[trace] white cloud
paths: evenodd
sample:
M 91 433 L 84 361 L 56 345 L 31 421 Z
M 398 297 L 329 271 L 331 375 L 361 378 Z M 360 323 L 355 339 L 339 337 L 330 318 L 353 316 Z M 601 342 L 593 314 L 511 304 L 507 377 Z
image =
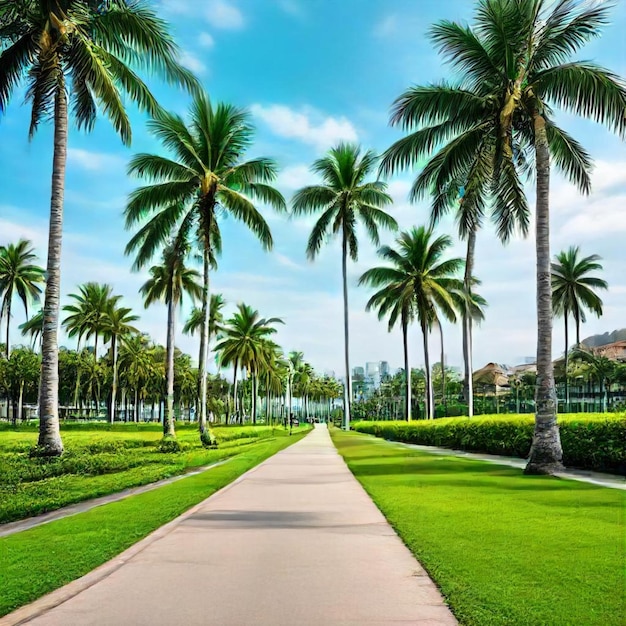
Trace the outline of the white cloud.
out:
M 265 106 L 255 103 L 251 108 L 252 113 L 265 122 L 276 135 L 287 138 L 296 139 L 322 150 L 328 149 L 340 141 L 357 141 L 358 137 L 356 129 L 350 121 L 344 116 L 338 117 L 324 116 L 312 109 L 308 109 L 298 112 L 284 105 L 275 105 Z
M 201 32 L 198 37 L 198 43 L 201 47 L 206 48 L 211 48 L 215 45 L 215 41 L 211 34 L 205 32 Z
M 244 18 L 239 8 L 232 3 L 225 0 L 214 0 L 210 2 L 205 10 L 205 17 L 208 22 L 216 28 L 228 30 L 234 30 L 241 29 L 244 25 Z
M 281 171 L 278 177 L 277 186 L 282 190 L 293 191 L 307 185 L 313 184 L 315 181 L 315 175 L 310 171 L 309 166 L 302 164 L 297 164 L 299 165 L 288 166 Z
M 278 6 L 286 13 L 293 16 L 300 17 L 303 15 L 303 8 L 301 4 L 296 0 L 277 0 Z
M 179 59 L 180 63 L 185 67 L 197 74 L 205 74 L 207 70 L 206 65 L 194 54 L 188 51 L 184 50 L 180 53 Z
M 112 168 L 117 169 L 124 168 L 126 163 L 126 159 L 120 155 L 105 153 L 94 152 L 76 148 L 68 148 L 67 153 L 67 160 L 70 165 L 89 171 L 100 171 L 104 172 Z
M 300 271 L 306 268 L 301 265 L 297 263 L 287 256 L 277 252 L 274 252 L 273 256 L 280 265 L 289 269 Z

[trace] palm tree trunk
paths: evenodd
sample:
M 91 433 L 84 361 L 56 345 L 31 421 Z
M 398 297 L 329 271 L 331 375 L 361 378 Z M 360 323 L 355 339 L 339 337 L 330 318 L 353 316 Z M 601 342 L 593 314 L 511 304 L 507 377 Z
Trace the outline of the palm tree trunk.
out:
M 411 394 L 411 373 L 409 361 L 408 336 L 408 325 L 407 320 L 403 319 L 402 322 L 403 344 L 404 355 L 405 381 L 406 419 L 409 423 L 412 418 L 412 409 L 411 405 L 412 401 Z
M 237 377 L 238 363 L 236 359 L 234 364 L 233 389 L 233 404 L 235 416 L 236 420 L 238 417 L 238 401 L 237 388 L 238 382 Z
M 6 314 L 7 318 L 6 325 L 6 341 L 5 354 L 7 361 L 10 357 L 10 326 L 11 310 L 11 306 L 12 294 L 9 293 L 7 299 Z
M 576 346 L 580 348 L 580 315 L 578 310 L 575 316 L 576 328 Z
M 466 308 L 463 315 L 463 348 L 464 370 L 464 385 L 463 389 L 464 397 L 468 404 L 468 417 L 472 419 L 474 410 L 473 401 L 473 374 L 472 351 L 471 337 L 472 329 L 472 319 Z M 473 272 L 475 253 L 476 230 L 472 229 L 468 236 L 466 259 L 465 267 L 464 284 L 465 296 L 471 295 L 471 280 Z
M 116 402 L 118 379 L 118 349 L 117 338 L 114 334 L 111 339 L 112 347 L 113 371 L 110 412 L 110 422 L 114 424 L 116 411 Z
M 61 278 L 61 254 L 64 193 L 67 150 L 68 122 L 67 97 L 63 84 L 57 90 L 55 98 L 54 125 L 54 146 L 49 233 L 43 329 L 42 334 L 42 362 L 40 392 L 38 454 L 45 456 L 60 456 L 64 450 L 60 434 L 58 404 L 59 379 L 58 366 L 58 332 Z
M 20 383 L 18 402 L 17 411 L 17 421 L 22 422 L 23 416 L 23 399 L 24 383 L 23 379 Z
M 568 351 L 569 349 L 568 328 L 568 311 L 566 307 L 564 311 L 565 333 L 565 352 L 564 356 L 565 378 L 565 412 L 569 412 L 569 391 L 568 368 L 569 355 Z
M 205 433 L 207 421 L 207 367 L 209 336 L 208 338 L 210 310 L 209 304 L 210 298 L 210 253 L 208 239 L 206 244 L 205 242 L 203 253 L 203 279 L 202 302 L 202 322 L 200 336 L 199 369 L 198 370 L 198 391 L 200 407 L 198 423 L 201 436 Z
M 444 340 L 443 329 L 440 321 L 438 324 L 440 333 L 441 355 L 441 369 L 442 381 L 441 385 L 442 397 L 442 404 L 444 408 L 444 417 L 447 417 L 446 387 L 445 362 Z
M 349 431 L 350 427 L 351 403 L 351 375 L 349 357 L 349 327 L 348 304 L 347 271 L 347 237 L 344 225 L 342 243 L 342 271 L 343 289 L 344 311 L 345 368 L 346 380 L 345 392 L 344 421 L 344 429 Z
M 251 401 L 252 425 L 256 425 L 257 409 L 257 378 L 256 373 L 254 367 L 250 370 L 251 378 L 251 392 L 252 396 Z
M 175 315 L 175 302 L 172 294 L 170 292 L 168 300 L 167 342 L 166 347 L 166 402 L 167 404 L 166 413 L 163 425 L 163 432 L 164 436 L 168 436 L 175 437 L 174 416 L 174 353 Z
M 434 417 L 432 381 L 430 366 L 428 343 L 428 329 L 425 323 L 421 324 L 423 339 L 423 343 L 425 363 L 425 382 L 426 390 L 425 388 L 426 408 L 426 418 L 430 420 Z
M 528 463 L 525 469 L 526 474 L 550 474 L 562 469 L 562 450 L 556 416 L 557 412 L 555 387 L 552 360 L 552 300 L 551 277 L 549 192 L 550 166 L 549 152 L 544 118 L 536 110 L 533 115 L 535 135 L 536 169 L 536 227 L 537 281 L 537 372 L 535 429 Z

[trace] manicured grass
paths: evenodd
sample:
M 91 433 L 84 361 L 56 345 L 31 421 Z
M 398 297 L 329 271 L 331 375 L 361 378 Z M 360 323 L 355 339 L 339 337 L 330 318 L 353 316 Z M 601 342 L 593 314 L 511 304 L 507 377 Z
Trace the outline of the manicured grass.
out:
M 333 440 L 352 471 L 399 534 L 439 586 L 460 622 L 465 625 L 594 626 L 621 626 L 626 623 L 624 588 L 624 568 L 626 557 L 624 508 L 625 492 L 549 477 L 525 476 L 518 470 L 465 459 L 430 455 L 355 433 L 347 433 L 332 429 Z
M 161 438 L 160 425 L 152 425 L 139 429 L 131 425 L 130 430 L 119 424 L 111 431 L 100 428 L 86 428 L 86 423 L 79 429 L 71 429 L 62 432 L 66 451 L 60 459 L 29 459 L 28 451 L 36 442 L 37 434 L 29 428 L 12 431 L 0 431 L 0 524 L 54 510 L 70 504 L 152 482 L 182 473 L 190 469 L 228 458 L 240 452 L 241 447 L 284 431 L 267 427 L 228 427 L 214 429 L 220 446 L 217 450 L 209 450 L 202 447 L 195 427 L 178 428 L 178 438 L 184 449 L 178 453 L 163 453 L 156 448 Z
M 227 463 L 203 473 L 130 498 L 96 508 L 84 513 L 53 522 L 0 539 L 0 616 L 5 614 L 89 572 L 229 483 L 249 469 L 300 439 L 308 431 L 304 430 L 290 437 L 277 430 L 276 438 L 269 438 L 253 443 Z

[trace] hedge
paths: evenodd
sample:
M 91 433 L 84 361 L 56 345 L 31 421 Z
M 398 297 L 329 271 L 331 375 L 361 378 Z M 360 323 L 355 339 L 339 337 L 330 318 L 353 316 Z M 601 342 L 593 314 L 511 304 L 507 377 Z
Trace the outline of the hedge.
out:
M 355 422 L 352 426 L 354 430 L 390 440 L 416 444 L 524 458 L 528 457 L 534 430 L 534 419 L 532 415 L 510 416 L 494 416 L 475 418 L 452 418 L 429 421 L 399 422 Z M 626 414 L 609 417 L 605 414 L 559 415 L 559 423 L 564 463 L 567 467 L 608 472 L 626 475 Z

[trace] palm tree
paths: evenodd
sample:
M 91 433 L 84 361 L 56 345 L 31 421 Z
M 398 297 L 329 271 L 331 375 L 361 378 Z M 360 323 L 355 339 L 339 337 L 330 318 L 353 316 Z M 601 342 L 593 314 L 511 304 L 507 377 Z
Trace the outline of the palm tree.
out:
M 585 365 L 591 377 L 597 380 L 603 405 L 603 411 L 606 412 L 608 407 L 608 399 L 607 395 L 608 387 L 614 379 L 618 375 L 619 371 L 617 363 L 605 356 L 599 355 L 589 350 L 578 347 L 572 351 L 572 358 L 580 363 Z
M 300 368 L 304 362 L 304 354 L 300 351 L 291 351 L 288 355 L 287 361 L 288 373 L 288 383 L 287 387 L 288 397 L 288 413 L 287 417 L 289 418 L 293 409 L 293 396 L 294 378 L 295 374 Z
M 140 404 L 146 393 L 147 387 L 155 371 L 155 363 L 153 358 L 154 346 L 147 335 L 143 334 L 139 335 L 132 334 L 122 336 L 120 344 L 119 364 L 121 382 L 126 389 L 133 392 L 134 398 L 134 421 L 139 421 L 140 415 Z
M 140 289 L 146 308 L 155 302 L 164 301 L 168 308 L 166 359 L 166 413 L 163 425 L 163 436 L 175 437 L 174 416 L 174 362 L 175 340 L 175 321 L 176 307 L 182 305 L 184 293 L 188 293 L 194 300 L 202 297 L 202 287 L 197 281 L 201 278 L 199 272 L 194 269 L 187 268 L 184 263 L 187 250 L 185 246 L 177 245 L 178 241 L 173 243 L 163 251 L 162 264 L 150 268 L 151 277 Z
M 10 244 L 0 247 L 0 295 L 2 302 L 0 313 L 0 319 L 6 317 L 6 356 L 8 360 L 10 353 L 10 328 L 11 308 L 14 295 L 17 294 L 24 307 L 26 318 L 28 318 L 28 309 L 29 301 L 38 302 L 42 290 L 40 284 L 44 282 L 44 270 L 36 264 L 37 257 L 30 241 L 22 239 L 16 244 Z
M 69 337 L 77 337 L 79 344 L 82 338 L 89 339 L 93 336 L 94 340 L 94 357 L 97 361 L 98 342 L 108 326 L 108 312 L 111 306 L 115 306 L 122 296 L 112 296 L 112 289 L 111 285 L 89 282 L 79 286 L 78 294 L 68 294 L 75 303 L 63 306 L 63 310 L 70 314 L 62 322 L 68 332 Z
M 129 173 L 146 180 L 148 184 L 135 190 L 131 195 L 126 210 L 126 223 L 129 228 L 140 222 L 150 219 L 127 245 L 127 252 L 137 251 L 137 267 L 145 264 L 164 243 L 173 231 L 196 229 L 203 256 L 203 293 L 202 300 L 203 322 L 200 335 L 199 384 L 200 406 L 199 426 L 202 435 L 206 428 L 207 361 L 209 350 L 209 271 L 221 244 L 218 216 L 228 214 L 243 222 L 258 238 L 265 249 L 271 249 L 273 242 L 269 227 L 253 201 L 260 201 L 279 210 L 286 210 L 284 198 L 271 184 L 276 178 L 277 169 L 274 160 L 262 157 L 244 161 L 245 153 L 252 144 L 254 129 L 247 111 L 222 103 L 213 105 L 205 94 L 197 94 L 192 104 L 189 123 L 173 113 L 162 113 L 149 123 L 149 129 L 174 158 L 148 154 L 137 154 L 130 163 Z
M 118 380 L 118 364 L 119 342 L 121 338 L 130 334 L 137 334 L 140 332 L 131 324 L 140 318 L 136 315 L 132 314 L 132 309 L 118 306 L 118 298 L 114 297 L 109 300 L 104 329 L 104 335 L 105 339 L 111 342 L 112 371 L 113 371 L 109 417 L 111 424 L 115 421 Z
M 261 318 L 259 312 L 246 304 L 240 303 L 237 310 L 224 326 L 218 345 L 214 349 L 220 353 L 220 362 L 224 365 L 233 365 L 234 371 L 233 391 L 235 408 L 237 408 L 237 368 L 245 368 L 250 375 L 252 386 L 252 421 L 256 424 L 257 398 L 257 375 L 264 362 L 264 341 L 278 330 L 271 325 L 284 322 L 279 318 Z
M 381 208 L 392 203 L 392 199 L 386 192 L 386 184 L 380 181 L 365 182 L 375 167 L 376 157 L 372 151 L 362 152 L 361 146 L 342 143 L 328 151 L 327 155 L 315 161 L 311 169 L 313 173 L 321 176 L 323 184 L 304 187 L 297 192 L 293 199 L 293 215 L 321 214 L 310 234 L 307 247 L 307 255 L 310 260 L 314 259 L 330 235 L 340 234 L 342 246 L 342 273 L 343 285 L 346 388 L 344 427 L 349 430 L 351 399 L 351 375 L 349 357 L 349 329 L 348 306 L 347 265 L 348 254 L 353 261 L 358 260 L 357 223 L 363 223 L 372 242 L 376 245 L 380 244 L 379 227 L 396 230 L 398 223 Z
M 372 275 L 371 270 L 360 276 L 359 285 L 365 284 L 381 288 L 371 296 L 366 306 L 367 312 L 373 308 L 378 308 L 378 319 L 381 320 L 388 315 L 388 331 L 391 331 L 399 318 L 402 330 L 405 380 L 405 419 L 410 422 L 412 418 L 412 405 L 408 340 L 408 328 L 414 317 L 414 309 L 415 301 L 413 289 L 402 280 L 390 275 L 379 276 L 376 272 Z
M 125 145 L 131 144 L 131 130 L 129 118 L 124 106 L 123 95 L 151 114 L 158 112 L 158 105 L 146 85 L 132 68 L 138 68 L 161 75 L 167 80 L 193 89 L 197 88 L 196 78 L 176 61 L 179 51 L 168 31 L 166 23 L 145 4 L 123 0 L 96 2 L 89 0 L 67 0 L 51 2 L 0 0 L 0 114 L 6 110 L 10 96 L 25 83 L 27 99 L 31 105 L 30 137 L 34 136 L 41 120 L 52 119 L 54 127 L 54 153 L 53 157 L 49 239 L 42 348 L 42 376 L 38 454 L 57 457 L 63 451 L 58 422 L 58 326 L 60 299 L 60 272 L 63 210 L 68 131 L 69 103 L 78 128 L 89 131 L 93 128 L 99 108 L 111 122 Z
M 396 241 L 397 249 L 386 246 L 380 248 L 377 254 L 391 265 L 372 268 L 361 276 L 360 283 L 368 284 L 376 288 L 388 288 L 396 303 L 398 315 L 411 310 L 419 322 L 422 333 L 425 362 L 426 390 L 426 414 L 428 419 L 433 419 L 434 413 L 432 383 L 428 344 L 428 332 L 441 314 L 453 322 L 456 318 L 452 292 L 461 288 L 461 281 L 453 277 L 463 266 L 463 259 L 457 258 L 445 260 L 441 257 L 452 244 L 452 239 L 448 236 L 440 236 L 433 240 L 433 232 L 423 226 L 401 234 Z
M 585 309 L 588 309 L 598 317 L 602 315 L 602 300 L 593 290 L 608 289 L 607 282 L 595 276 L 588 276 L 590 272 L 599 271 L 603 269 L 600 263 L 601 257 L 596 254 L 580 258 L 580 247 L 572 246 L 566 251 L 562 251 L 556 255 L 555 260 L 551 265 L 552 273 L 552 306 L 555 316 L 563 316 L 565 327 L 565 394 L 566 404 L 569 403 L 568 369 L 569 343 L 568 323 L 570 314 L 574 318 L 576 325 L 576 347 L 580 347 L 580 323 L 586 321 Z
M 515 1 L 511 0 L 485 0 L 478 5 L 474 30 L 447 20 L 438 24 L 430 32 L 435 43 L 463 78 L 462 86 L 467 92 L 485 90 L 482 102 L 457 87 L 448 95 L 441 93 L 433 95 L 442 119 L 439 129 L 431 133 L 430 146 L 456 134 L 462 147 L 448 161 L 454 183 L 469 172 L 479 150 L 484 132 L 473 124 L 484 107 L 497 106 L 493 119 L 498 128 L 488 135 L 496 138 L 494 168 L 491 178 L 497 186 L 496 205 L 503 199 L 502 209 L 514 216 L 515 199 L 522 196 L 514 162 L 525 157 L 533 158 L 536 181 L 537 331 L 537 405 L 533 443 L 526 473 L 550 473 L 561 469 L 562 452 L 556 418 L 556 399 L 551 350 L 552 316 L 549 233 L 549 176 L 551 159 L 584 193 L 590 190 L 589 170 L 592 161 L 582 145 L 553 123 L 553 106 L 607 125 L 621 136 L 626 135 L 626 87 L 618 76 L 594 63 L 569 61 L 573 55 L 608 22 L 609 5 L 542 0 Z

